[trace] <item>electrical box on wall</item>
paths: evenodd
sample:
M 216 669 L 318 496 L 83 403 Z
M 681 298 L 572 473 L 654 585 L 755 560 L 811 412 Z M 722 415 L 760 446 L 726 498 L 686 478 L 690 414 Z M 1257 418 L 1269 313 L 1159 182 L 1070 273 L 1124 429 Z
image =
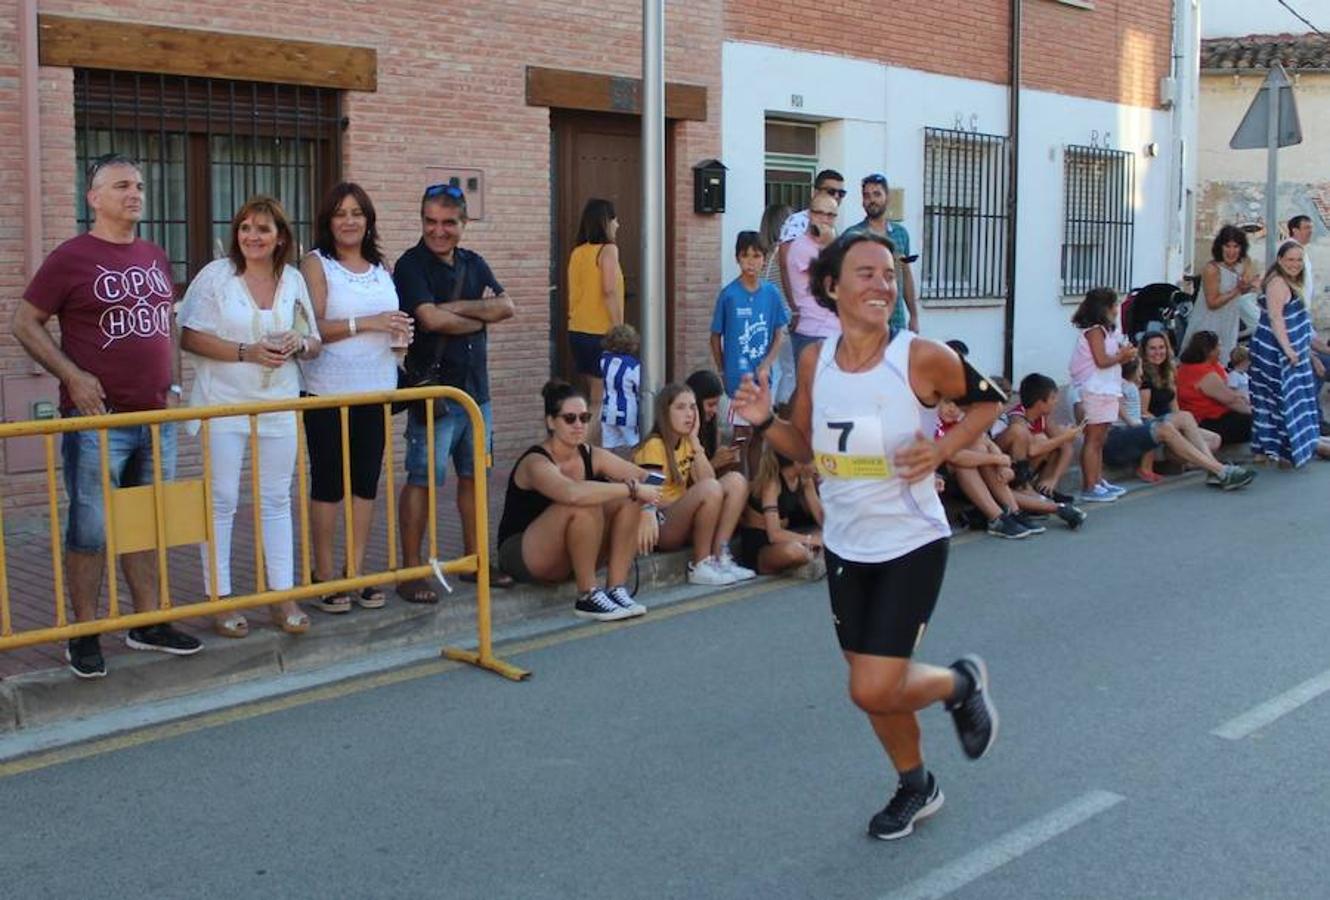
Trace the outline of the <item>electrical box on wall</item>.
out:
M 717 159 L 707 159 L 693 166 L 694 178 L 694 212 L 700 214 L 725 213 L 725 191 L 727 167 Z
M 485 216 L 485 174 L 483 169 L 439 165 L 441 166 L 426 166 L 426 176 L 425 187 L 440 184 L 449 184 L 463 191 L 469 220 L 483 220 Z
M 905 217 L 905 197 L 903 188 L 890 188 L 888 192 L 886 217 L 890 220 L 895 221 L 903 221 Z
M 3 416 L 5 423 L 57 418 L 59 383 L 55 378 L 46 374 L 34 375 L 9 375 L 0 380 L 0 391 L 3 395 Z M 44 441 L 40 436 L 12 438 L 4 442 L 5 473 L 12 474 L 45 469 Z

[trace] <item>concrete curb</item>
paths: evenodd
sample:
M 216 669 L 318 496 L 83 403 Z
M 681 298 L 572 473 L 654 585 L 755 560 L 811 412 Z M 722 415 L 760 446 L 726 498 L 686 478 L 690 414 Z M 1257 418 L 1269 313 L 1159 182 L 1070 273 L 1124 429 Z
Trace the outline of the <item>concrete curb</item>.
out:
M 201 653 L 179 659 L 156 653 L 133 653 L 108 660 L 108 678 L 80 681 L 62 667 L 0 680 L 0 735 L 132 705 L 150 703 L 281 674 L 315 670 L 367 655 L 418 645 L 475 640 L 475 590 L 450 579 L 454 593 L 444 593 L 436 606 L 409 605 L 390 593 L 389 605 L 379 610 L 357 610 L 345 615 L 328 615 L 309 608 L 314 627 L 305 635 L 291 636 L 267 627 L 255 628 L 245 640 L 210 637 Z M 491 611 L 495 632 L 514 623 L 544 615 L 571 604 L 577 593 L 571 582 L 556 586 L 521 585 L 492 591 Z M 687 551 L 655 554 L 638 560 L 639 590 L 647 592 L 685 583 Z M 262 621 L 262 613 L 250 616 L 252 623 Z M 102 639 L 121 640 L 113 632 Z

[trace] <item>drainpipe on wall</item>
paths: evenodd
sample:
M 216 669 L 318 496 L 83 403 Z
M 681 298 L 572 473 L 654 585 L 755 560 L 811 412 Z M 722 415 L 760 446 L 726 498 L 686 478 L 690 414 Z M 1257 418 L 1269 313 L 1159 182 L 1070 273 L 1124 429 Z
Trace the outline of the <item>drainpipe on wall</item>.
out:
M 1006 272 L 1007 294 L 1004 310 L 1003 369 L 1008 380 L 1014 380 L 1014 341 L 1018 222 L 1018 179 L 1020 155 L 1020 113 L 1022 10 L 1022 0 L 1010 0 L 1010 77 L 1008 119 L 1010 142 L 1009 171 L 1008 236 L 1006 250 Z
M 666 369 L 665 298 L 665 157 L 664 0 L 643 0 L 643 57 L 642 100 L 642 212 L 641 295 L 642 400 L 640 408 L 643 435 L 653 426 L 655 398 L 662 386 Z
M 34 276 L 41 263 L 43 242 L 40 171 L 41 152 L 40 129 L 37 6 L 36 0 L 20 0 L 18 7 L 18 42 L 20 69 L 20 116 L 23 153 L 22 175 L 23 179 L 24 238 L 24 276 L 27 281 Z

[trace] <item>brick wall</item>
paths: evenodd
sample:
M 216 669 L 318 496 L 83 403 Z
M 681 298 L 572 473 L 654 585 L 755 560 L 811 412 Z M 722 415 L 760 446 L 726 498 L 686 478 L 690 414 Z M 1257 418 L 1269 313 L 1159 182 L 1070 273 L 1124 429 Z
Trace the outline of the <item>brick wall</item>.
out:
M 549 110 L 525 105 L 525 66 L 537 65 L 633 76 L 640 75 L 641 6 L 637 0 L 601 0 L 594 4 L 570 4 L 556 0 L 488 0 L 477 4 L 354 0 L 339 4 L 336 16 L 319 0 L 260 0 L 241 6 L 161 0 L 43 0 L 41 12 L 144 22 L 374 47 L 378 53 L 378 92 L 347 94 L 344 110 L 351 123 L 344 141 L 343 175 L 364 185 L 375 200 L 388 254 L 395 259 L 419 237 L 418 200 L 428 164 L 484 168 L 488 184 L 485 221 L 472 223 L 463 244 L 483 254 L 518 305 L 518 318 L 491 331 L 491 367 L 497 435 L 496 464 L 501 471 L 541 431 L 538 387 L 548 375 L 550 174 Z M 720 0 L 684 0 L 667 4 L 667 77 L 708 87 L 710 120 L 675 125 L 675 309 L 675 362 L 681 372 L 706 358 L 706 332 L 717 286 L 719 223 L 691 212 L 691 164 L 719 155 L 720 51 L 724 19 Z M 29 372 L 29 362 L 8 332 L 9 315 L 22 289 L 22 205 L 17 93 L 16 2 L 0 0 L 0 123 L 0 146 L 12 163 L 0 173 L 5 189 L 0 198 L 0 373 Z M 74 234 L 72 72 L 52 67 L 41 71 L 43 216 L 47 249 Z M 40 480 L 9 476 L 4 487 L 7 506 L 40 498 Z
M 909 2 L 878 0 L 843 0 L 817 6 L 817 16 L 810 15 L 808 5 L 794 0 L 728 0 L 725 10 L 728 38 L 866 59 L 896 66 L 996 83 L 1009 81 L 1009 0 L 916 0 Z M 1158 105 L 1158 79 L 1168 74 L 1171 45 L 1171 0 L 1096 0 L 1094 9 L 1077 8 L 1052 0 L 1024 0 L 1022 63 L 1025 87 L 1140 106 Z

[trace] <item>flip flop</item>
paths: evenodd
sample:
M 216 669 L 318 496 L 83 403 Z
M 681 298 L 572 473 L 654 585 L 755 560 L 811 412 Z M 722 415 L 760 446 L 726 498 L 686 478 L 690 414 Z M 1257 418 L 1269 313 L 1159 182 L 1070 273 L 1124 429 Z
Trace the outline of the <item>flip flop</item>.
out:
M 236 639 L 245 638 L 249 632 L 249 625 L 244 615 L 238 612 L 234 612 L 213 620 L 213 629 L 219 636 Z
M 423 579 L 414 579 L 397 584 L 397 594 L 408 603 L 421 604 L 437 604 L 439 599 L 437 592 Z
M 363 608 L 368 609 L 378 609 L 384 607 L 387 601 L 387 597 L 383 590 L 376 586 L 363 588 L 355 598 L 357 603 Z
M 490 583 L 491 587 L 497 587 L 506 589 L 511 588 L 515 585 L 515 579 L 510 575 L 495 567 L 491 567 L 490 574 Z M 477 573 L 463 573 L 458 576 L 460 581 L 468 583 L 477 583 Z

